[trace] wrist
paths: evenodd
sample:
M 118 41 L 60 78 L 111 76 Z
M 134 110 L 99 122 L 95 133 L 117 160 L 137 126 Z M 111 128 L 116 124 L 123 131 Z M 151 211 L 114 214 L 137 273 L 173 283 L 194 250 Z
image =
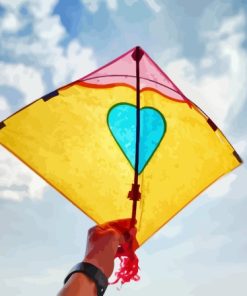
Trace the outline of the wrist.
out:
M 85 274 L 77 272 L 79 273 L 77 273 L 72 274 L 72 275 L 68 281 L 68 283 L 75 282 L 76 282 L 78 286 L 85 287 L 91 290 L 92 292 L 92 290 L 96 291 L 97 290 L 96 283 L 90 278 Z
M 88 263 L 89 263 L 95 266 L 108 278 L 111 276 L 114 266 L 114 261 L 111 262 L 108 257 L 106 262 L 101 260 L 99 260 L 95 258 L 91 258 L 85 257 L 83 261 L 83 262 Z
M 77 276 L 76 278 L 75 275 L 77 274 L 81 274 L 87 277 L 87 278 L 95 283 L 97 294 L 98 296 L 102 296 L 104 293 L 108 285 L 108 280 L 104 273 L 98 267 L 91 263 L 87 262 L 80 262 L 73 267 L 67 276 L 64 281 L 65 285 L 73 276 L 78 280 L 79 283 L 80 278 L 82 281 L 82 278 Z M 90 280 L 88 283 L 91 285 Z

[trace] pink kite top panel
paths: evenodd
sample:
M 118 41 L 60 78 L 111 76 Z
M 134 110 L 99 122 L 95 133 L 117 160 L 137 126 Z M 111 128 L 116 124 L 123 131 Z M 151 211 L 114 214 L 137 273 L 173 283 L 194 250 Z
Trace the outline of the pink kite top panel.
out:
M 115 84 L 126 84 L 132 87 L 136 87 L 136 62 L 131 55 L 135 52 L 135 47 L 121 56 L 104 66 L 82 78 L 79 80 L 90 84 L 104 85 Z M 175 85 L 170 79 L 158 66 L 142 49 L 143 55 L 139 63 L 140 75 L 140 89 L 150 88 L 159 92 L 172 99 L 183 101 L 187 101 L 188 100 L 183 94 Z

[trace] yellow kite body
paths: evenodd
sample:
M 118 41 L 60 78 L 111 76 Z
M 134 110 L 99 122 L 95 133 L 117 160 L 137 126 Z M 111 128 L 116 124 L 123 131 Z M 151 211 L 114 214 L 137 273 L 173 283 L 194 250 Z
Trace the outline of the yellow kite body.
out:
M 107 116 L 112 107 L 122 103 L 136 106 L 136 92 L 134 88 L 123 84 L 117 84 L 98 87 L 84 83 L 75 83 L 58 90 L 57 95 L 48 100 L 40 99 L 5 120 L 0 131 L 0 143 L 7 149 L 15 155 L 86 214 L 98 223 L 116 219 L 126 218 L 131 216 L 132 203 L 127 197 L 133 182 L 134 170 L 112 135 L 107 122 Z M 189 104 L 185 101 L 179 102 L 149 88 L 144 88 L 140 94 L 140 109 L 148 107 L 158 110 L 166 120 L 167 127 L 166 132 L 157 149 L 139 176 L 141 199 L 137 204 L 137 238 L 140 245 L 150 237 L 206 188 L 217 179 L 238 166 L 240 162 L 233 148 L 219 130 L 214 128 L 208 118 L 193 103 Z

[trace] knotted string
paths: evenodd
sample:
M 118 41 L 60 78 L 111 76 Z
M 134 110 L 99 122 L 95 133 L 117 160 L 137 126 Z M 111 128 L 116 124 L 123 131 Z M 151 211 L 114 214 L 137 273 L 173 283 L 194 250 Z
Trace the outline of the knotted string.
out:
M 140 277 L 138 274 L 139 269 L 139 260 L 135 252 L 138 246 L 138 244 L 135 238 L 135 234 L 134 236 L 132 235 L 125 243 L 121 244 L 116 253 L 115 258 L 118 258 L 120 261 L 120 266 L 118 271 L 113 274 L 117 277 L 116 278 L 112 283 L 108 283 L 112 285 L 118 283 L 119 281 L 122 285 L 131 281 L 139 281 Z

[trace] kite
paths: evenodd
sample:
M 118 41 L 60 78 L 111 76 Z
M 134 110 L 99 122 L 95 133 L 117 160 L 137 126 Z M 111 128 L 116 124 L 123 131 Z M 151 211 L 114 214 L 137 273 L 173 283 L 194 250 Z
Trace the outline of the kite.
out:
M 113 220 L 129 217 L 136 221 L 137 232 L 136 237 L 140 246 L 177 214 L 204 190 L 219 178 L 241 164 L 242 160 L 217 126 L 202 110 L 185 96 L 182 92 L 148 55 L 143 49 L 137 46 L 111 62 L 88 75 L 54 91 L 33 102 L 0 123 L 0 143 L 88 216 L 98 224 Z

